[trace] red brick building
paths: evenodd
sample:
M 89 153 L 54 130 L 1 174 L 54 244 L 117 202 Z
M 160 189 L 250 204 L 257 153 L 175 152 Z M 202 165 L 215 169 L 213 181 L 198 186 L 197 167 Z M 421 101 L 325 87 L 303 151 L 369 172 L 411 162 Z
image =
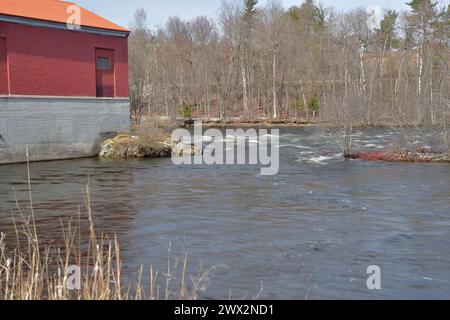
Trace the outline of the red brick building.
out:
M 129 32 L 125 29 L 80 7 L 80 16 L 81 28 L 77 31 L 69 30 L 67 24 L 73 12 L 70 7 L 73 3 L 51 0 L 0 0 L 0 95 L 70 96 L 89 97 L 128 97 L 128 66 L 127 39 Z
M 70 2 L 54 0 L 0 0 L 0 164 L 25 161 L 25 148 L 29 148 L 32 160 L 45 160 L 70 158 L 95 155 L 102 140 L 111 135 L 129 131 L 128 64 L 128 41 L 129 31 L 93 13 Z

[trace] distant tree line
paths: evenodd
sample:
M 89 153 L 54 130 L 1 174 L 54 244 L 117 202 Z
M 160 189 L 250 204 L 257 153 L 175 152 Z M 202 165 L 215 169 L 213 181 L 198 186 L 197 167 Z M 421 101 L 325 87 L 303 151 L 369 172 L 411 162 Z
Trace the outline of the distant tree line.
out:
M 403 12 L 388 10 L 382 12 L 381 23 L 367 23 L 374 17 L 363 8 L 341 13 L 332 8 L 323 7 L 312 0 L 299 1 L 298 5 L 285 10 L 280 1 L 273 0 L 262 6 L 255 0 L 223 1 L 217 19 L 202 16 L 186 21 L 176 17 L 169 18 L 166 25 L 153 30 L 149 29 L 145 11 L 141 8 L 136 12 L 129 43 L 130 71 L 130 90 L 133 120 L 139 122 L 142 116 L 165 116 L 171 120 L 181 116 L 224 119 L 228 117 L 257 118 L 257 117 L 318 119 L 323 121 L 367 125 L 392 124 L 431 124 L 446 127 L 450 119 L 449 72 L 450 8 L 432 0 L 413 0 L 407 3 L 410 10 Z

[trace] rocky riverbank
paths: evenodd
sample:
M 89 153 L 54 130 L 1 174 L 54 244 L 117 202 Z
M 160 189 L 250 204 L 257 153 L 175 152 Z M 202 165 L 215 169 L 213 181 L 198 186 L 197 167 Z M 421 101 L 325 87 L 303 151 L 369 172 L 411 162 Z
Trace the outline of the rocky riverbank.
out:
M 178 157 L 202 154 L 203 151 L 194 145 L 187 145 L 182 143 L 180 139 L 175 139 L 168 135 L 136 136 L 124 135 L 120 135 L 112 139 L 106 140 L 101 146 L 101 150 L 98 157 L 103 158 L 123 159 L 128 158 L 166 158 L 174 155 Z
M 112 139 L 110 139 L 104 142 L 101 146 L 101 150 L 99 156 L 101 158 L 145 158 L 149 157 L 153 158 L 162 157 L 170 157 L 171 155 L 174 144 L 169 137 L 152 139 L 135 136 L 124 135 L 120 135 Z
M 258 127 L 269 128 L 304 127 L 315 126 L 319 124 L 319 122 L 315 121 L 300 119 L 237 119 L 230 120 L 201 120 L 202 126 L 205 128 L 256 128 Z M 185 121 L 182 127 L 193 127 L 195 120 Z

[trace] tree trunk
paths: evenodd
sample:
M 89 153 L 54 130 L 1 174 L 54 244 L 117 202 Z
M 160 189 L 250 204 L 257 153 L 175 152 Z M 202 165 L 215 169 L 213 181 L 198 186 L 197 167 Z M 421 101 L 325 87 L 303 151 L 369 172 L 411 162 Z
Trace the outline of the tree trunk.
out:
M 247 82 L 247 78 L 245 66 L 243 62 L 241 60 L 241 71 L 243 90 L 243 101 L 244 107 L 243 105 L 245 117 L 248 113 L 248 101 Z
M 275 120 L 278 116 L 277 111 L 277 102 L 276 83 L 276 53 L 274 50 L 273 57 L 273 80 L 272 84 L 273 104 L 273 117 Z

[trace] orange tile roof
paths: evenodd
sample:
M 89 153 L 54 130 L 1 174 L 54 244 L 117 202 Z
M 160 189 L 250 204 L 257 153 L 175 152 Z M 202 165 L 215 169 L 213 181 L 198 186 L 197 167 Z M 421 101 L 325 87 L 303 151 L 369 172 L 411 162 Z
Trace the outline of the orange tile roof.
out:
M 70 15 L 67 11 L 68 7 L 75 4 L 70 2 L 55 0 L 0 0 L 0 14 L 26 18 L 62 23 L 66 23 Z M 128 30 L 81 7 L 81 26 L 128 32 Z

